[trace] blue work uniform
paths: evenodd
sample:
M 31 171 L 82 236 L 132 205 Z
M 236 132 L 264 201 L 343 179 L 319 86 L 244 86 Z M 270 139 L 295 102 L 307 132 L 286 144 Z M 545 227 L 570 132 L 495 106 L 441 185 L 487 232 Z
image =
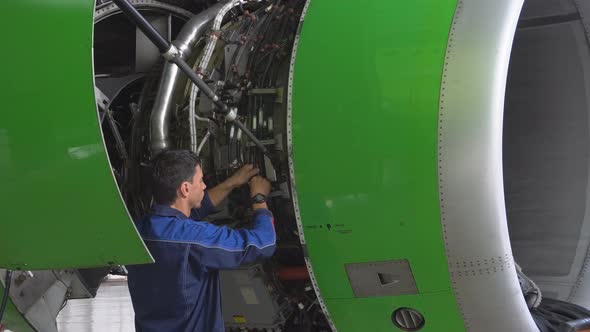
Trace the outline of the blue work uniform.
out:
M 252 228 L 244 229 L 233 229 L 217 226 L 200 220 L 213 211 L 214 206 L 206 193 L 201 208 L 192 210 L 190 218 L 178 210 L 164 205 L 155 205 L 152 214 L 136 222 L 138 230 L 155 260 L 154 264 L 128 266 L 129 289 L 135 313 L 136 332 L 224 332 L 223 316 L 221 310 L 221 294 L 218 270 L 236 268 L 245 263 L 253 262 L 259 259 L 272 256 L 276 247 L 276 237 L 272 212 L 266 209 L 259 209 L 255 211 Z

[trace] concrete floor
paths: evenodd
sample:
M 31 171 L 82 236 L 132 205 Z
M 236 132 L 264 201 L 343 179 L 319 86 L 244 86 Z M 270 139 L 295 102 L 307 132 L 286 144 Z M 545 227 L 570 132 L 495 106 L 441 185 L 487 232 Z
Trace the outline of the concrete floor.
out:
M 134 314 L 128 289 L 126 279 L 111 279 L 102 283 L 98 291 L 96 298 L 92 299 L 74 300 L 69 300 L 66 306 L 60 313 L 57 318 L 58 331 L 63 332 L 134 332 Z

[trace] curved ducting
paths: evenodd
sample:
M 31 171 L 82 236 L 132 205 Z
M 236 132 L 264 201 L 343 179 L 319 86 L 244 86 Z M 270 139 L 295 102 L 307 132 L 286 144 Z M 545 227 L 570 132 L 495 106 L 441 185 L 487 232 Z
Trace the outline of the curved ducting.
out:
M 164 67 L 157 94 L 152 111 L 150 121 L 151 146 L 153 153 L 169 147 L 168 137 L 169 127 L 168 129 L 169 116 L 175 104 L 175 92 L 177 92 L 177 86 L 185 79 L 176 65 L 166 62 Z M 218 3 L 193 17 L 182 29 L 173 43 L 181 52 L 181 57 L 186 60 L 190 55 L 191 50 L 204 33 L 210 26 L 217 14 L 223 7 L 225 3 Z

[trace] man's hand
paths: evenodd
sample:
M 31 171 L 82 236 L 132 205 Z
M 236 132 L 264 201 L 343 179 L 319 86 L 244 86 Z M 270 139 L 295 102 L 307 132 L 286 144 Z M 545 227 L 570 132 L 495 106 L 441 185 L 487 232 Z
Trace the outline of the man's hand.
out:
M 259 169 L 250 164 L 245 164 L 247 165 L 242 166 L 239 170 L 226 180 L 226 182 L 231 189 L 236 188 L 247 183 L 251 178 L 259 173 Z
M 270 193 L 271 188 L 271 184 L 268 180 L 261 176 L 256 176 L 251 179 L 249 183 L 251 196 L 253 196 L 257 194 L 262 194 L 266 196 Z
M 209 197 L 211 201 L 214 206 L 218 206 L 228 195 L 232 190 L 246 183 L 254 176 L 259 173 L 259 169 L 253 166 L 254 165 L 246 164 L 230 177 L 223 182 L 208 191 Z

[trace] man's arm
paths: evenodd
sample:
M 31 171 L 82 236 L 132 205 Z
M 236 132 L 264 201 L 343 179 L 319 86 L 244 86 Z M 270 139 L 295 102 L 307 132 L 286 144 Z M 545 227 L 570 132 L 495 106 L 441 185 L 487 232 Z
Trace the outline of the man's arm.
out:
M 253 228 L 235 230 L 207 224 L 197 236 L 200 242 L 193 245 L 191 249 L 191 255 L 197 259 L 199 263 L 213 269 L 225 269 L 236 268 L 246 263 L 254 262 L 259 259 L 272 256 L 276 248 L 276 236 L 274 228 L 274 221 L 272 213 L 268 210 L 266 202 L 253 204 L 254 216 Z M 260 176 L 255 176 L 250 182 L 250 191 L 252 196 L 259 194 L 267 196 L 272 188 L 269 181 Z
M 207 190 L 204 197 L 200 208 L 191 210 L 190 218 L 194 220 L 201 220 L 214 211 L 214 208 L 220 204 L 229 194 L 233 189 L 237 188 L 246 183 L 260 171 L 252 165 L 248 164 L 240 168 L 237 172 L 220 184 L 209 190 Z
M 224 200 L 229 194 L 232 190 L 241 186 L 245 184 L 254 176 L 258 174 L 259 170 L 250 164 L 245 165 L 230 177 L 226 180 L 212 189 L 208 190 L 209 197 L 214 206 L 216 206 Z
M 239 267 L 244 264 L 254 262 L 258 260 L 272 256 L 276 248 L 276 236 L 273 224 L 273 217 L 271 212 L 266 209 L 260 209 L 255 211 L 253 226 L 249 229 L 232 229 L 225 227 L 216 226 L 208 223 L 200 225 L 202 228 L 197 236 L 198 240 L 191 245 L 190 254 L 200 264 L 211 269 L 234 269 Z

